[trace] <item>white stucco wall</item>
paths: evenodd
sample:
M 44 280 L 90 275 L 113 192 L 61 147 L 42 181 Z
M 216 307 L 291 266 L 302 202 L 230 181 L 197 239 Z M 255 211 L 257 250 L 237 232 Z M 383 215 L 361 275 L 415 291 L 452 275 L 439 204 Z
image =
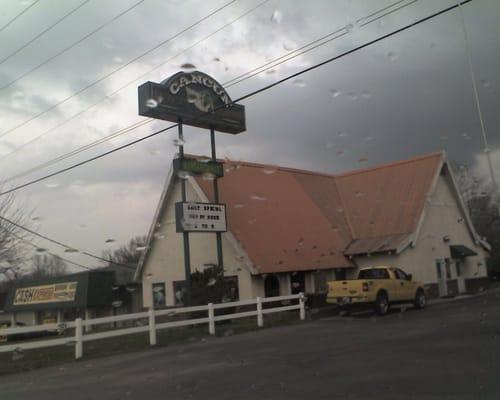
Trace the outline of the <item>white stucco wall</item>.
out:
M 438 180 L 434 191 L 426 204 L 424 217 L 420 232 L 415 247 L 409 247 L 398 255 L 388 255 L 356 257 L 355 262 L 361 267 L 384 265 L 400 268 L 413 275 L 414 279 L 427 283 L 437 283 L 436 260 L 450 258 L 450 245 L 465 245 L 479 254 L 473 257 L 467 257 L 462 265 L 461 276 L 465 278 L 479 278 L 487 276 L 486 263 L 487 252 L 480 245 L 475 243 L 465 221 L 465 217 L 460 209 L 452 190 L 452 184 L 449 176 L 440 176 Z M 455 267 L 451 266 L 452 279 L 456 278 Z M 350 277 L 354 277 L 357 273 L 357 269 L 352 271 Z M 450 242 L 443 241 L 444 236 L 449 236 Z
M 174 305 L 174 299 L 173 282 L 185 280 L 184 267 L 184 259 L 182 234 L 176 232 L 175 219 L 175 202 L 181 201 L 181 186 L 178 181 L 174 187 L 171 195 L 167 201 L 167 205 L 164 212 L 160 217 L 160 225 L 157 229 L 148 258 L 142 273 L 143 295 L 143 306 L 147 308 L 151 307 L 152 299 L 152 284 L 165 282 L 166 305 Z M 240 299 L 255 297 L 252 289 L 251 274 L 229 241 L 226 234 L 222 234 L 223 244 L 223 256 L 226 276 L 238 276 L 239 293 Z M 191 271 L 201 270 L 204 264 L 217 264 L 216 241 L 216 234 L 192 233 L 189 235 L 190 241 Z M 195 192 L 191 184 L 187 182 L 187 201 L 202 201 Z

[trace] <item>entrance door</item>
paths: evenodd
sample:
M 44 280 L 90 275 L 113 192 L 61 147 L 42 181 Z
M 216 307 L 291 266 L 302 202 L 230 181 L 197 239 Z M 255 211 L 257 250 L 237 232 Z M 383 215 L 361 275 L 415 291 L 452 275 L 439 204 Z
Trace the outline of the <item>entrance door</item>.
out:
M 396 276 L 396 288 L 397 300 L 401 301 L 405 301 L 411 299 L 413 299 L 415 295 L 414 290 L 414 286 L 406 273 L 400 269 L 396 268 L 394 271 Z
M 458 289 L 459 293 L 465 293 L 466 291 L 465 279 L 462 275 L 462 261 L 458 259 L 455 260 L 456 278 L 457 276 Z
M 266 276 L 264 284 L 265 293 L 265 297 L 275 297 L 280 295 L 280 285 L 278 277 L 275 275 L 271 274 Z
M 445 264 L 444 260 L 437 260 L 436 263 L 436 268 L 438 284 L 439 294 L 440 297 L 444 297 L 448 295 L 447 282 L 447 278 Z

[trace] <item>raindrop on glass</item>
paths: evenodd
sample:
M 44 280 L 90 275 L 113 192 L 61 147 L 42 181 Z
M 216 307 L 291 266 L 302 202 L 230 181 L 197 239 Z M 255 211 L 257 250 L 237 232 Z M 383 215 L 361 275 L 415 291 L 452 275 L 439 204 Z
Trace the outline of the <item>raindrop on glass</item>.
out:
M 160 151 L 156 149 L 153 149 L 149 150 L 149 153 L 152 155 L 159 155 L 160 153 Z
M 440 138 L 442 140 L 447 140 L 448 138 L 448 136 L 446 135 L 441 135 Z
M 388 52 L 387 54 L 387 58 L 388 57 L 390 61 L 396 61 L 398 59 L 398 55 L 396 53 L 392 52 Z
M 236 204 L 235 203 L 234 208 L 239 209 L 243 208 L 246 206 L 243 204 Z
M 106 38 L 104 38 L 102 42 L 103 46 L 110 49 L 114 47 L 115 45 L 114 40 L 112 38 L 108 37 Z
M 72 248 L 68 248 L 63 252 L 68 253 L 76 253 L 79 251 L 76 249 Z
M 217 177 L 214 174 L 210 173 L 205 173 L 202 175 L 202 179 L 206 181 L 212 181 Z
M 338 150 L 336 154 L 340 156 L 344 154 L 344 151 L 340 150 L 339 151 Z
M 276 173 L 277 170 L 275 169 L 265 169 L 264 168 L 263 173 L 267 175 L 272 175 L 272 174 Z
M 114 243 L 115 241 L 115 239 L 112 239 L 110 238 L 106 240 L 105 243 Z
M 305 87 L 305 82 L 301 79 L 295 79 L 293 82 L 293 84 L 299 87 Z
M 338 208 L 335 210 L 339 213 L 343 213 L 344 211 L 344 209 L 342 208 Z
M 121 63 L 123 62 L 123 58 L 119 57 L 120 56 L 116 56 L 112 58 L 113 62 L 117 63 Z
M 160 239 L 160 240 L 165 238 L 165 235 L 160 233 L 156 233 L 152 236 L 156 239 Z
M 272 74 L 276 72 L 276 70 L 274 69 L 270 69 L 266 71 L 266 74 Z
M 39 222 L 37 221 L 42 221 L 44 218 L 40 216 L 36 216 L 32 218 L 32 221 Z
M 330 142 L 326 144 L 326 148 L 328 149 L 332 149 L 334 146 L 334 144 Z
M 136 249 L 136 251 L 141 252 L 146 250 L 146 246 L 137 246 Z
M 185 140 L 178 138 L 176 138 L 172 140 L 173 145 L 178 147 L 180 146 L 184 146 L 185 144 Z
M 196 66 L 193 64 L 188 62 L 183 64 L 180 67 L 181 69 L 186 70 L 192 70 L 196 69 Z
M 492 86 L 491 82 L 488 81 L 484 79 L 481 79 L 480 82 L 481 86 L 486 87 L 484 88 L 488 88 Z
M 178 178 L 181 179 L 188 179 L 190 177 L 190 173 L 186 171 L 179 171 L 177 174 Z
M 339 131 L 341 132 L 338 132 L 338 137 L 345 137 L 347 136 L 347 132 L 343 131 Z
M 354 93 L 350 92 L 352 93 L 349 93 L 347 94 L 349 98 L 349 99 L 354 101 L 358 99 L 358 95 Z
M 266 198 L 256 195 L 252 195 L 250 198 L 253 200 L 260 201 L 264 201 L 265 199 Z
M 331 97 L 335 98 L 340 96 L 341 94 L 341 92 L 339 90 L 335 89 L 330 89 L 329 92 L 331 96 Z
M 24 358 L 24 354 L 22 349 L 20 348 L 15 348 L 12 354 L 12 361 L 16 361 L 20 360 Z
M 48 188 L 55 188 L 59 187 L 59 183 L 53 182 L 49 182 L 44 185 Z
M 296 47 L 294 43 L 287 41 L 286 40 L 283 44 L 283 49 L 289 52 L 295 50 L 295 46 Z
M 366 157 L 362 157 L 357 161 L 361 163 L 369 161 L 368 160 L 368 158 Z
M 154 99 L 150 98 L 151 99 L 147 99 L 145 105 L 149 108 L 156 108 L 158 106 L 158 102 Z
M 372 94 L 366 91 L 362 91 L 360 94 L 360 97 L 364 99 L 368 99 L 372 97 Z
M 354 25 L 351 23 L 350 23 L 345 26 L 345 30 L 348 32 L 352 32 L 354 28 Z
M 254 224 L 258 221 L 255 219 L 251 219 L 247 222 L 250 224 Z
M 281 11 L 277 10 L 274 10 L 270 18 L 271 22 L 279 24 L 280 22 L 281 24 L 282 18 L 283 16 Z
M 47 251 L 47 249 L 41 248 L 37 248 L 36 251 L 38 253 L 43 253 Z
M 217 282 L 215 278 L 210 278 L 208 282 L 207 281 L 207 286 L 212 286 L 216 284 L 216 282 Z

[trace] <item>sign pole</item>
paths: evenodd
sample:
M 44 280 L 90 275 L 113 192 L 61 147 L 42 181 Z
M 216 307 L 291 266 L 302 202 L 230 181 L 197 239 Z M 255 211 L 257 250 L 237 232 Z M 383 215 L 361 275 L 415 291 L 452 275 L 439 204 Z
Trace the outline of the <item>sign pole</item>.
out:
M 217 253 L 217 257 L 219 268 L 221 268 L 222 274 L 223 275 L 224 268 L 223 261 L 222 238 L 222 232 L 216 232 Z M 216 162 L 215 134 L 215 130 L 213 126 L 210 126 L 211 151 L 212 162 Z M 218 178 L 219 177 L 215 176 L 213 181 L 214 203 L 218 204 L 219 202 L 218 182 Z
M 191 279 L 190 256 L 189 234 L 186 230 L 183 233 L 184 257 L 185 279 L 185 289 L 184 305 L 191 305 Z M 184 158 L 184 151 L 183 126 L 182 119 L 178 117 L 178 129 L 179 151 L 179 158 L 182 159 Z M 182 202 L 187 202 L 186 187 L 186 177 L 182 177 L 181 182 L 181 190 Z

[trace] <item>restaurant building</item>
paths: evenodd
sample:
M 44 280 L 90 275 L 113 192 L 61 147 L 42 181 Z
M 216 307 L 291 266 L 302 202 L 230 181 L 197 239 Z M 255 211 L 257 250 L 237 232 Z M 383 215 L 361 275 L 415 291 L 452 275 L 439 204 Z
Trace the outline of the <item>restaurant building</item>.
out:
M 325 293 L 327 280 L 353 278 L 361 267 L 381 265 L 399 267 L 424 284 L 430 297 L 446 296 L 479 290 L 485 286 L 487 278 L 486 261 L 490 247 L 476 232 L 459 193 L 453 173 L 443 151 L 410 159 L 334 175 L 248 162 L 224 161 L 224 177 L 219 180 L 220 199 L 226 206 L 228 229 L 222 236 L 225 279 L 236 282 L 240 299 L 299 293 Z M 199 177 L 179 177 L 169 172 L 149 233 L 147 247 L 138 266 L 134 279 L 142 282 L 143 305 L 147 307 L 179 304 L 177 293 L 184 281 L 184 261 L 182 235 L 176 232 L 175 203 L 181 200 L 180 180 L 186 178 L 187 202 L 213 202 L 212 181 Z M 215 235 L 208 233 L 191 233 L 190 238 L 192 272 L 217 263 Z

